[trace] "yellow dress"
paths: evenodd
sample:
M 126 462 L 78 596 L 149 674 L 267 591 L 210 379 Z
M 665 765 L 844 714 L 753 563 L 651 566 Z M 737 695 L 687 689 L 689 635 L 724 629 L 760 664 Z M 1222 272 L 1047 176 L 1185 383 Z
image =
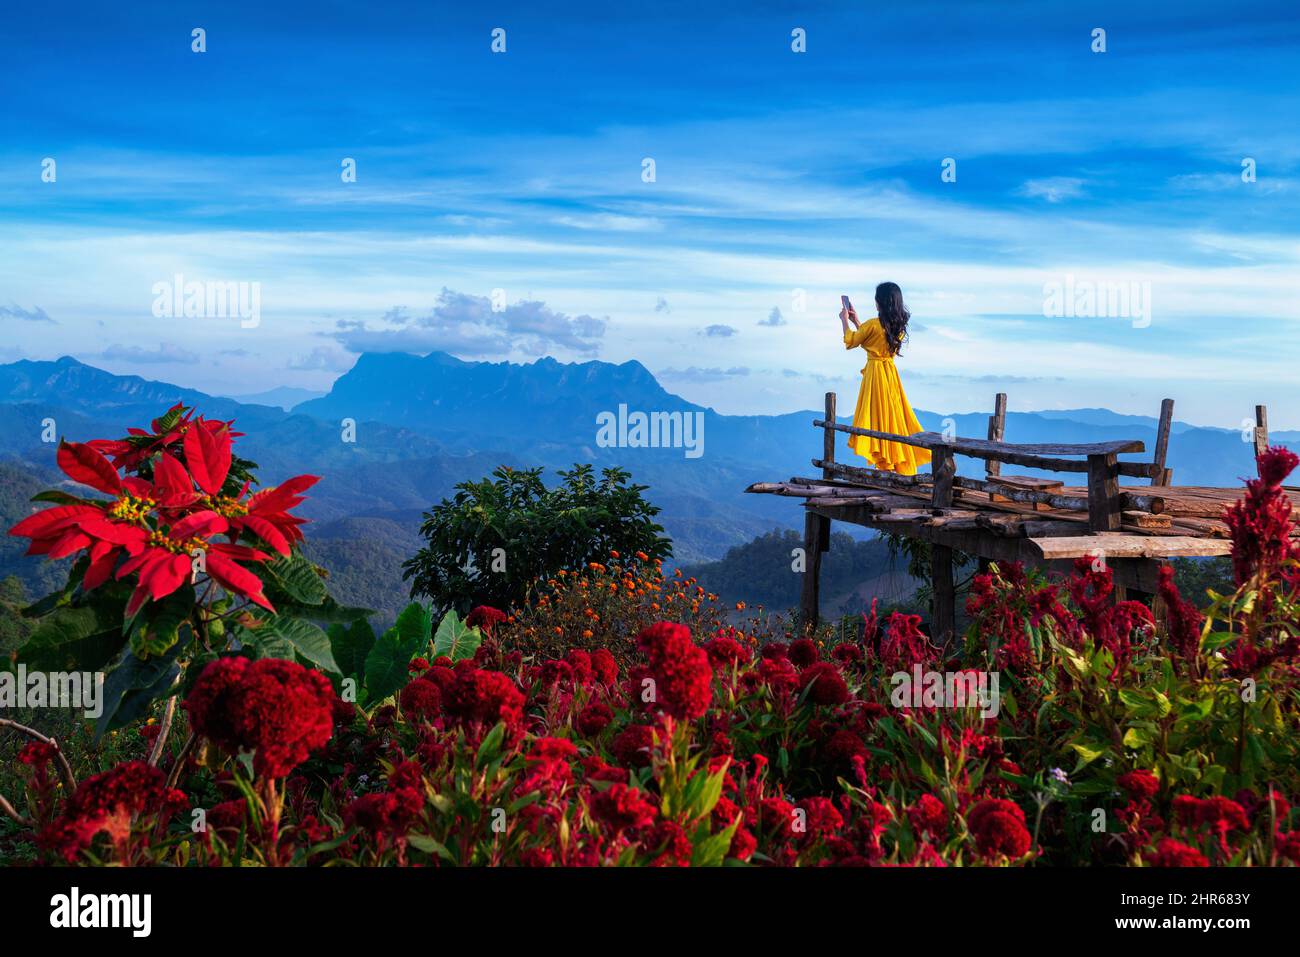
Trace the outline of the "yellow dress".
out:
M 870 357 L 862 371 L 863 377 L 852 422 L 855 427 L 909 436 L 923 430 L 907 399 L 882 327 L 878 318 L 874 318 L 843 334 L 846 349 L 864 348 Z M 873 468 L 905 475 L 915 475 L 919 466 L 930 462 L 932 453 L 928 450 L 882 439 L 851 435 L 847 443 L 851 450 L 870 461 Z

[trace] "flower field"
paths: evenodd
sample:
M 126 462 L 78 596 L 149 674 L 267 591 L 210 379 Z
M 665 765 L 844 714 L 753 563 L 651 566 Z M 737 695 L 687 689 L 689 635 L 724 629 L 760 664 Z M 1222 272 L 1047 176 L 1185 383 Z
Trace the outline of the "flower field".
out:
M 976 577 L 968 601 L 973 623 L 958 647 L 935 648 L 915 616 L 870 614 L 848 633 L 783 634 L 758 612 L 745 619 L 651 557 L 615 554 L 538 582 L 524 606 L 436 616 L 413 603 L 383 635 L 327 594 L 327 581 L 297 552 L 301 521 L 292 514 L 313 477 L 253 492 L 251 466 L 233 455 L 231 427 L 175 410 L 125 441 L 62 446 L 59 464 L 100 499 L 58 493 L 11 532 L 31 539 L 33 554 L 80 556 L 66 589 L 31 609 L 38 630 L 18 658 L 29 666 L 106 670 L 108 703 L 97 729 L 137 752 L 78 780 L 61 747 L 32 727 L 18 758 L 22 793 L 5 793 L 3 809 L 30 859 L 54 865 L 604 866 L 1272 866 L 1300 864 L 1300 743 L 1300 579 L 1282 483 L 1298 462 L 1288 450 L 1270 449 L 1229 518 L 1238 588 L 1201 612 L 1162 577 L 1163 621 L 1146 604 L 1114 601 L 1110 571 L 1084 559 L 1068 579 L 1051 581 L 1012 565 Z

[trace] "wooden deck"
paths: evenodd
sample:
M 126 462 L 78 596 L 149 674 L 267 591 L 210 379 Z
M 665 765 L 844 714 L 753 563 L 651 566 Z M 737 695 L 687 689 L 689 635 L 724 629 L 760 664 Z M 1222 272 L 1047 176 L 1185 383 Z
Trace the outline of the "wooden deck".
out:
M 858 429 L 836 422 L 834 392 L 826 395 L 826 417 L 812 423 L 824 431 L 823 456 L 810 462 L 822 475 L 752 484 L 746 492 L 801 498 L 805 508 L 806 569 L 801 610 L 805 625 L 816 621 L 820 556 L 829 546 L 830 521 L 841 521 L 910 537 L 931 544 L 934 597 L 931 628 L 943 637 L 956 629 L 951 560 L 954 549 L 986 561 L 1016 561 L 1066 572 L 1077 558 L 1088 556 L 1104 560 L 1115 576 L 1117 598 L 1155 595 L 1159 567 L 1167 558 L 1228 555 L 1231 549 L 1223 512 L 1244 493 L 1244 488 L 1213 488 L 1171 485 L 1165 461 L 1172 421 L 1173 401 L 1163 402 L 1156 451 L 1151 462 L 1118 461 L 1118 454 L 1144 452 L 1144 443 L 1136 440 L 1086 444 L 1019 444 L 1004 442 L 1006 395 L 998 395 L 987 441 L 926 432 L 904 437 Z M 835 434 L 844 432 L 890 439 L 929 449 L 933 454 L 932 472 L 908 477 L 835 462 Z M 1088 485 L 1067 485 L 1062 478 L 1002 474 L 1002 464 L 1088 475 Z M 980 480 L 955 475 L 955 454 L 986 460 L 986 476 Z M 1267 443 L 1266 411 L 1257 408 L 1256 451 Z M 1119 485 L 1120 475 L 1149 479 L 1150 485 Z M 1288 489 L 1295 511 L 1300 514 L 1300 489 Z

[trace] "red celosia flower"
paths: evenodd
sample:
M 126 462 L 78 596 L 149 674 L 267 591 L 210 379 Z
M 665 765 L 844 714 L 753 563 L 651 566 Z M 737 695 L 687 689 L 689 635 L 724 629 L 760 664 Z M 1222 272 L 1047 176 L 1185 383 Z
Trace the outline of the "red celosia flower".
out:
M 1159 791 L 1160 784 L 1159 780 L 1153 772 L 1143 769 L 1138 769 L 1119 776 L 1117 782 L 1129 795 L 1133 800 L 1152 800 Z
M 590 652 L 590 660 L 593 672 L 597 680 L 606 687 L 612 687 L 618 682 L 619 670 L 617 661 L 609 650 L 602 648 Z
M 684 626 L 662 621 L 642 631 L 638 637 L 638 647 L 647 655 L 649 668 L 655 682 L 655 702 L 667 713 L 679 719 L 691 720 L 700 717 L 706 712 L 711 699 L 713 674 L 706 652 L 694 643 L 689 629 Z
M 648 767 L 651 763 L 655 736 L 653 728 L 647 725 L 636 724 L 627 727 L 613 738 L 610 744 L 611 753 L 623 767 L 634 768 Z
M 585 736 L 596 736 L 613 721 L 613 713 L 609 707 L 602 702 L 594 701 L 588 703 L 577 716 L 575 723 L 578 730 Z
M 375 838 L 404 838 L 410 827 L 418 817 L 424 806 L 424 799 L 421 793 L 413 788 L 405 788 L 397 790 L 362 795 L 345 808 L 344 819 L 349 826 L 359 826 Z
M 928 793 L 922 795 L 906 812 L 916 831 L 923 833 L 927 832 L 933 837 L 940 837 L 946 833 L 949 817 L 948 811 L 943 802 L 933 795 Z
M 712 665 L 716 668 L 728 670 L 733 666 L 746 662 L 750 656 L 746 648 L 733 638 L 726 635 L 717 635 L 704 645 L 705 650 Z
M 988 858 L 1005 857 L 1013 860 L 1024 856 L 1030 849 L 1032 838 L 1025 826 L 1024 813 L 1016 803 L 1005 799 L 991 798 L 977 803 L 966 815 L 968 828 L 975 838 L 977 848 L 982 856 Z
M 137 760 L 125 763 L 84 780 L 65 805 L 62 816 L 43 829 L 38 839 L 42 846 L 57 851 L 71 864 L 100 832 L 107 833 L 119 852 L 123 851 L 129 838 L 132 821 L 139 815 L 147 813 L 170 816 L 189 802 L 183 793 L 165 788 L 165 774 L 145 762 Z
M 490 636 L 498 624 L 505 622 L 508 616 L 503 612 L 490 606 L 480 605 L 471 610 L 464 623 L 469 627 L 478 627 Z
M 660 819 L 655 822 L 643 840 L 643 846 L 653 855 L 652 866 L 659 867 L 690 867 L 693 849 L 690 838 L 684 829 L 674 821 Z
M 591 803 L 591 810 L 594 817 L 615 832 L 643 827 L 653 822 L 656 816 L 656 808 L 644 799 L 641 791 L 623 784 L 616 783 L 594 797 Z
M 517 727 L 522 720 L 525 697 L 516 685 L 504 674 L 479 669 L 471 666 L 457 671 L 454 680 L 444 693 L 444 706 L 447 713 L 463 723 L 493 725 L 502 721 L 510 728 Z
M 818 662 L 805 668 L 800 676 L 800 688 L 808 691 L 807 700 L 819 705 L 834 706 L 847 702 L 851 697 L 847 684 L 836 666 L 828 662 Z
M 860 663 L 864 660 L 864 653 L 861 646 L 848 642 L 842 642 L 833 649 L 831 655 L 834 660 L 845 666 Z
M 1193 603 L 1184 600 L 1174 582 L 1174 572 L 1171 566 L 1165 565 L 1158 570 L 1158 588 L 1167 610 L 1166 620 L 1169 640 L 1178 660 L 1195 665 L 1199 653 L 1203 616 Z
M 320 673 L 287 660 L 265 659 L 251 662 L 241 657 L 221 658 L 205 667 L 185 703 L 193 731 L 232 752 L 242 749 L 254 752 L 254 768 L 259 777 L 282 777 L 306 759 L 311 751 L 324 745 L 332 737 L 334 692 L 328 680 Z
M 1152 866 L 1161 867 L 1208 867 L 1210 862 L 1196 849 L 1171 838 L 1162 838 L 1157 845 L 1155 852 L 1147 856 L 1147 860 Z
M 1238 585 L 1242 585 L 1254 578 L 1263 581 L 1271 580 L 1283 562 L 1296 556 L 1296 549 L 1290 539 L 1292 524 L 1290 499 L 1281 484 L 1300 462 L 1300 457 L 1284 447 L 1270 447 L 1257 458 L 1259 478 L 1247 480 L 1247 494 L 1225 512 L 1224 519 L 1231 533 L 1233 565 Z
M 790 643 L 788 657 L 798 668 L 804 668 L 810 665 L 818 659 L 818 651 L 815 643 L 810 638 L 798 638 Z

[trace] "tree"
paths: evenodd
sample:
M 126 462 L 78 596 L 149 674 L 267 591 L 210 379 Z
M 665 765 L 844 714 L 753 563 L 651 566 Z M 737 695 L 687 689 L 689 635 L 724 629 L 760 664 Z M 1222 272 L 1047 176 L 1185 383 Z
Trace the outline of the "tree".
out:
M 620 468 L 606 468 L 597 480 L 590 465 L 575 465 L 572 470 L 558 472 L 563 483 L 549 490 L 543 482 L 541 468 L 518 470 L 503 466 L 481 481 L 460 483 L 453 498 L 445 499 L 424 515 L 420 534 L 428 544 L 403 565 L 403 577 L 412 581 L 411 597 L 428 596 L 437 612 L 455 609 L 463 613 L 480 603 L 506 610 L 521 603 L 534 585 L 560 571 L 607 559 L 613 550 L 629 554 L 641 551 L 653 561 L 671 556 L 671 543 L 654 519 L 660 510 L 641 495 L 648 487 L 630 483 L 630 473 Z

